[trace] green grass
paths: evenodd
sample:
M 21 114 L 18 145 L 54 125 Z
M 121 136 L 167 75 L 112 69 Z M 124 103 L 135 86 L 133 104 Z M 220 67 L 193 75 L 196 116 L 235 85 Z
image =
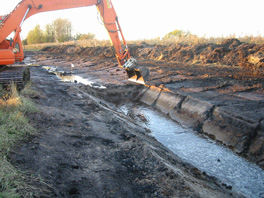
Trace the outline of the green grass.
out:
M 36 110 L 32 101 L 29 100 L 23 92 L 20 95 L 13 84 L 7 91 L 0 88 L 0 198 L 30 197 L 32 197 L 31 193 L 32 190 L 28 182 L 31 176 L 27 176 L 27 174 L 20 171 L 15 168 L 8 160 L 8 156 L 16 144 L 27 138 L 36 132 L 34 128 L 29 124 L 29 121 L 25 115 L 25 114 Z

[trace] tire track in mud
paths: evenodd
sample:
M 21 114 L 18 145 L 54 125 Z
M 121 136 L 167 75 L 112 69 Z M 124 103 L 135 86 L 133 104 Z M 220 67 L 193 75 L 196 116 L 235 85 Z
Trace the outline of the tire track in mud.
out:
M 147 135 L 145 129 L 137 125 L 129 119 L 113 110 L 91 96 L 89 92 L 84 92 L 81 85 L 59 82 L 55 76 L 49 74 L 39 67 L 32 67 L 32 88 L 38 92 L 34 99 L 40 112 L 29 115 L 32 123 L 40 133 L 29 142 L 17 149 L 12 157 L 13 161 L 19 168 L 40 176 L 48 186 L 44 189 L 41 183 L 33 183 L 41 197 L 242 197 L 235 193 L 222 187 L 220 181 L 210 177 L 181 160 L 153 138 Z

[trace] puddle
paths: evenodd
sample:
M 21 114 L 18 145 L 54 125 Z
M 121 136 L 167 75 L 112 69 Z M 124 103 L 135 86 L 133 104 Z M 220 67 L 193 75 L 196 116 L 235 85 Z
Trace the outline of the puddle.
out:
M 80 77 L 82 76 L 75 75 L 68 73 L 67 73 L 63 71 L 57 71 L 57 68 L 55 67 L 47 66 L 43 66 L 43 68 L 47 70 L 50 73 L 52 73 L 56 75 L 61 81 L 66 82 L 80 83 L 86 85 L 90 86 L 94 88 L 102 89 L 106 89 L 106 87 L 95 83 L 87 79 Z
M 144 115 L 148 122 L 144 125 L 152 131 L 151 134 L 160 142 L 181 158 L 190 163 L 199 169 L 206 172 L 206 173 L 219 179 L 224 183 L 231 187 L 236 191 L 240 192 L 249 198 L 264 198 L 264 171 L 254 164 L 235 154 L 230 150 L 218 144 L 214 141 L 204 137 L 189 129 L 184 128 L 168 118 L 166 118 L 163 114 L 145 107 L 137 107 L 137 113 Z M 122 111 L 127 114 L 129 109 L 129 107 L 123 106 Z

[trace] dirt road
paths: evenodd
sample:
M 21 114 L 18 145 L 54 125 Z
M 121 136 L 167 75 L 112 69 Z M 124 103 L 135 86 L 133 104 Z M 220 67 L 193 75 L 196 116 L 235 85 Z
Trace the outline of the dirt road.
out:
M 80 84 L 60 82 L 55 75 L 50 74 L 41 67 L 31 67 L 32 83 L 32 89 L 37 92 L 31 96 L 38 108 L 39 112 L 28 115 L 34 127 L 39 130 L 39 135 L 32 137 L 31 141 L 20 147 L 12 157 L 13 161 L 19 168 L 40 176 L 45 183 L 33 183 L 41 197 L 79 197 L 83 198 L 92 197 L 201 197 L 241 197 L 230 189 L 223 186 L 221 182 L 208 176 L 180 159 L 149 135 L 148 131 L 123 114 L 117 111 L 114 104 L 118 102 L 125 102 L 136 93 L 140 91 L 145 87 L 129 84 L 120 87 L 121 79 L 118 85 L 109 85 L 105 99 L 113 103 L 106 102 L 93 96 L 102 93 Z M 112 66 L 105 61 L 105 68 L 110 67 L 104 79 L 111 78 Z M 93 65 L 87 62 L 87 68 Z M 118 73 L 123 71 L 114 70 Z

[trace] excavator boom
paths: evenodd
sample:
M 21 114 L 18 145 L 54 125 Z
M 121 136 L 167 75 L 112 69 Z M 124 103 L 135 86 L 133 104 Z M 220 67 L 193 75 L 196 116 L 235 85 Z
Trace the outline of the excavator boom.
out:
M 83 7 L 95 5 L 97 8 L 100 14 L 105 27 L 108 32 L 116 53 L 116 57 L 119 64 L 122 67 L 126 70 L 129 80 L 139 83 L 144 84 L 147 79 L 149 75 L 149 70 L 144 67 L 138 66 L 135 59 L 131 59 L 130 53 L 119 23 L 118 18 L 112 3 L 111 0 L 41 0 L 22 0 L 15 8 L 11 13 L 5 16 L 0 16 L 0 65 L 10 65 L 16 62 L 21 62 L 24 58 L 21 39 L 20 36 L 21 28 L 24 21 L 33 15 L 43 12 L 65 9 Z M 9 40 L 6 39 L 11 32 L 15 31 L 15 35 L 13 39 Z

